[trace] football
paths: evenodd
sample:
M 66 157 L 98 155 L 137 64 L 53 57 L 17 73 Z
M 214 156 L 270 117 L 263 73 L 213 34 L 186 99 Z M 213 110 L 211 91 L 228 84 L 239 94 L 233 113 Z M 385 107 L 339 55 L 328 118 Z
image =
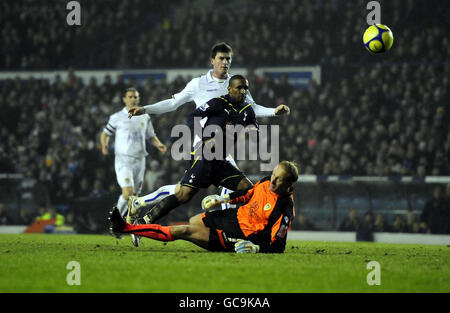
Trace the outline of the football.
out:
M 382 53 L 388 51 L 392 47 L 394 38 L 391 30 L 385 25 L 380 24 L 372 25 L 365 30 L 363 37 L 363 41 L 366 49 L 373 53 Z

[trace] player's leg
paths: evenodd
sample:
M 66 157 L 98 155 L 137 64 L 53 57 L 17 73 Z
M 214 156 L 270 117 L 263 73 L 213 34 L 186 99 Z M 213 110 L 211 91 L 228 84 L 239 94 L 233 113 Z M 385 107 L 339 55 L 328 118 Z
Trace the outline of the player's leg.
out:
M 118 212 L 116 207 L 110 214 L 111 230 L 115 233 L 119 233 L 132 234 L 145 237 L 164 242 L 177 240 L 180 239 L 189 241 L 203 248 L 207 249 L 209 240 L 210 233 L 209 229 L 203 223 L 198 225 L 198 223 L 186 225 L 164 226 L 157 224 L 148 224 L 134 225 L 127 223 L 123 220 Z
M 225 160 L 227 161 L 233 166 L 240 171 L 240 170 L 234 159 L 233 159 L 231 155 L 227 155 L 226 159 Z M 232 190 L 222 186 L 220 196 L 222 196 L 222 197 L 227 194 L 231 193 L 236 190 Z M 234 204 L 226 203 L 222 203 L 224 204 L 221 204 L 222 209 L 225 209 L 234 208 L 237 206 Z
M 214 184 L 217 186 L 221 186 L 228 189 L 228 193 L 231 190 L 242 190 L 251 188 L 253 185 L 251 181 L 238 169 L 226 161 L 217 161 L 214 165 L 214 170 L 217 174 L 216 177 L 216 181 Z
M 145 214 L 144 219 L 145 223 L 149 224 L 154 223 L 161 218 L 180 205 L 187 202 L 197 193 L 198 189 L 193 187 L 179 184 L 179 187 L 177 187 L 177 192 L 174 194 L 169 196 L 165 198 L 159 202 L 154 206 Z
M 131 197 L 128 206 L 133 214 L 138 213 L 139 209 L 147 207 L 171 195 L 175 194 L 176 189 L 177 185 L 176 184 L 172 185 L 166 185 L 159 188 L 155 191 L 143 196 L 139 197 Z
M 132 164 L 123 158 L 115 156 L 115 168 L 116 176 L 118 183 L 122 190 L 122 192 L 118 199 L 117 206 L 120 212 L 123 217 L 127 215 L 128 208 L 127 207 L 127 202 L 130 196 L 132 196 L 134 191 L 134 184 Z
M 244 176 L 239 183 L 236 188 L 236 190 L 243 190 L 251 188 L 253 185 L 253 183 L 245 176 Z
M 191 164 L 185 172 L 183 177 L 177 187 L 174 194 L 165 198 L 159 202 L 148 211 L 144 217 L 144 223 L 153 223 L 180 205 L 189 201 L 197 193 L 200 188 L 208 188 L 211 184 L 211 178 L 215 173 L 211 172 L 212 166 L 210 161 L 192 157 Z
M 128 213 L 126 216 L 126 221 L 132 225 L 135 221 L 137 217 L 136 212 L 132 212 L 128 203 L 133 202 L 134 198 L 141 193 L 144 178 L 145 170 L 145 164 L 146 166 L 145 158 L 143 158 L 139 161 L 138 159 L 135 163 L 133 167 L 133 173 L 134 187 L 133 194 L 128 197 L 127 205 L 128 209 Z M 134 246 L 138 248 L 140 241 L 141 237 L 133 234 L 131 234 L 131 241 Z
M 131 186 L 129 187 L 124 187 L 123 186 L 121 195 L 120 195 L 117 203 L 117 207 L 118 207 L 120 212 L 123 217 L 127 216 L 128 210 L 127 204 L 129 197 L 133 195 L 133 187 Z

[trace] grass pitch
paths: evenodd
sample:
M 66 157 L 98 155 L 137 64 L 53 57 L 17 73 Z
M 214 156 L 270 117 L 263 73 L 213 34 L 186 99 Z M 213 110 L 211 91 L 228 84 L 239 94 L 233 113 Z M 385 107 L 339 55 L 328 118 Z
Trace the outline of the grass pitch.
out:
M 450 292 L 450 247 L 444 246 L 384 244 L 378 243 L 348 243 L 288 241 L 285 254 L 268 254 L 240 255 L 233 253 L 211 253 L 185 241 L 163 243 L 144 238 L 139 248 L 132 247 L 129 236 L 119 240 L 107 235 L 86 235 L 25 234 L 21 235 L 0 235 L 0 292 L 45 292 L 80 293 L 103 292 L 190 293 L 236 293 L 369 292 Z M 368 286 L 366 278 L 371 271 L 365 267 L 370 260 L 380 263 L 381 285 Z M 68 286 L 66 279 L 72 270 L 65 268 L 70 261 L 77 261 L 80 265 L 80 285 Z

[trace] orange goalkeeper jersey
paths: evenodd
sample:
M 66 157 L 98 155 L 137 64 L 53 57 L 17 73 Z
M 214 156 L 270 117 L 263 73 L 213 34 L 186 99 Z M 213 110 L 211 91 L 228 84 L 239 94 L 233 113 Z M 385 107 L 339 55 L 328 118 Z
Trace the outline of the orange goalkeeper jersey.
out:
M 237 219 L 240 227 L 246 238 L 256 244 L 260 245 L 260 252 L 283 252 L 285 248 L 287 232 L 295 215 L 294 205 L 292 193 L 285 195 L 278 195 L 270 190 L 270 177 L 265 177 L 257 183 L 250 189 L 242 191 L 237 191 L 230 194 L 230 203 L 247 203 L 238 209 L 237 214 Z

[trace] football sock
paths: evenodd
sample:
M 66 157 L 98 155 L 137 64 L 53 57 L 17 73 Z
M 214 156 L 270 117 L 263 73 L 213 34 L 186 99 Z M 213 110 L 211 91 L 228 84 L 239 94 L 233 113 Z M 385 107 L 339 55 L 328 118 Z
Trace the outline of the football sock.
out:
M 161 187 L 155 191 L 147 195 L 137 198 L 138 203 L 134 203 L 137 208 L 149 206 L 150 205 L 157 201 L 159 201 L 175 193 L 176 184 L 174 185 L 166 185 Z
M 232 165 L 237 169 L 240 170 L 238 166 L 235 161 L 231 155 L 227 155 L 226 160 L 228 162 Z M 221 204 L 222 210 L 232 208 L 236 208 L 236 204 L 224 203 Z M 228 189 L 224 187 L 222 187 L 221 191 L 220 196 L 224 196 L 225 194 L 229 194 L 233 192 L 233 190 Z
M 170 195 L 159 202 L 149 211 L 145 214 L 144 219 L 147 224 L 151 224 L 156 222 L 157 220 L 166 215 L 172 210 L 181 204 L 179 202 L 175 195 Z
M 222 210 L 232 208 L 236 208 L 236 204 L 224 203 L 221 204 Z M 225 194 L 229 194 L 233 192 L 233 191 L 228 189 L 224 187 L 221 190 L 220 196 L 222 196 L 222 198 Z
M 128 210 L 127 201 L 123 196 L 124 195 L 120 195 L 119 199 L 118 197 L 117 208 L 118 208 L 120 213 L 122 217 L 125 217 L 127 214 Z
M 156 224 L 152 224 L 134 225 L 126 223 L 124 228 L 122 232 L 125 233 L 129 233 L 161 241 L 174 241 L 171 233 L 171 226 L 163 226 Z

